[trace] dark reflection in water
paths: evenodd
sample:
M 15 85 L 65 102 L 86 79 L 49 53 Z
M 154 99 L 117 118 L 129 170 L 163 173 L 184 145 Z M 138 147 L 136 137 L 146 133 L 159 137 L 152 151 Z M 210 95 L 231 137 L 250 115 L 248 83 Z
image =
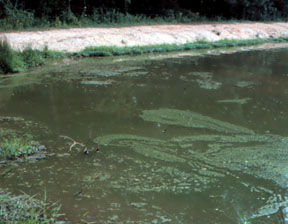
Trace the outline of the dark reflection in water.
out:
M 245 221 L 245 217 L 258 216 L 269 224 L 274 222 L 273 216 L 269 219 L 266 215 L 276 213 L 269 207 L 264 212 L 258 208 L 276 203 L 276 207 L 285 202 L 286 190 L 279 182 L 268 175 L 286 175 L 287 168 L 279 165 L 273 174 L 264 174 L 257 170 L 264 163 L 257 157 L 252 166 L 244 166 L 239 159 L 239 167 L 222 166 L 218 157 L 220 151 L 241 147 L 251 153 L 251 146 L 260 151 L 263 144 L 263 160 L 270 162 L 268 156 L 273 157 L 272 166 L 279 155 L 271 154 L 267 148 L 276 146 L 281 140 L 281 147 L 286 145 L 284 137 L 288 136 L 287 122 L 288 66 L 286 62 L 288 55 L 287 48 L 267 51 L 242 52 L 216 56 L 171 58 L 152 60 L 147 59 L 131 61 L 100 63 L 101 59 L 86 59 L 70 65 L 56 67 L 41 74 L 42 78 L 34 78 L 33 84 L 0 89 L 0 115 L 19 116 L 46 126 L 50 132 L 40 134 L 40 141 L 45 142 L 51 152 L 57 153 L 54 157 L 32 164 L 21 164 L 14 173 L 1 180 L 0 187 L 8 187 L 16 191 L 22 190 L 28 193 L 43 192 L 45 188 L 51 200 L 59 200 L 67 217 L 75 223 L 82 219 L 98 223 L 240 223 Z M 86 144 L 92 151 L 85 157 L 77 146 L 69 153 L 69 142 L 57 135 L 66 135 Z M 157 120 L 143 118 L 143 110 L 150 114 L 160 109 L 181 114 L 177 119 L 164 114 Z M 231 124 L 236 126 L 232 134 L 218 130 L 210 123 L 220 126 Z M 181 111 L 191 111 L 192 124 L 177 123 L 184 116 Z M 181 136 L 201 136 L 205 137 L 184 142 L 179 140 Z M 238 157 L 243 156 L 240 150 L 235 153 L 236 166 L 238 166 Z M 256 138 L 261 139 L 260 148 L 256 148 Z M 244 134 L 236 131 L 241 127 L 248 131 Z M 251 154 L 247 154 L 247 164 L 253 156 L 253 149 Z M 204 123 L 197 127 L 193 119 Z M 95 150 L 96 144 L 100 144 L 100 153 Z M 212 151 L 211 157 L 204 153 Z M 250 137 L 255 140 L 245 140 Z

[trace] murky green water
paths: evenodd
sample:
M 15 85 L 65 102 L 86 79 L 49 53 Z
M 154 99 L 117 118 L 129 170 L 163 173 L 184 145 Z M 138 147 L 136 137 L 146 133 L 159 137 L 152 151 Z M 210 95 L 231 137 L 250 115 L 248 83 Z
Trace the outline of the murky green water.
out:
M 2 77 L 0 81 L 0 116 L 12 116 L 23 117 L 25 121 L 0 121 L 0 128 L 12 128 L 34 134 L 36 139 L 46 145 L 49 153 L 56 153 L 46 160 L 32 161 L 15 165 L 12 171 L 1 178 L 0 187 L 6 187 L 16 192 L 23 191 L 30 194 L 42 194 L 46 189 L 49 200 L 58 200 L 62 205 L 62 211 L 72 223 L 78 223 L 83 219 L 90 222 L 101 223 L 219 223 L 223 224 L 238 223 L 249 217 L 258 217 L 267 223 L 276 223 L 279 218 L 276 212 L 280 206 L 287 206 L 288 164 L 288 103 L 288 49 L 284 48 L 264 51 L 250 51 L 231 54 L 198 56 L 168 57 L 148 57 L 97 59 L 86 59 L 73 62 L 68 61 L 28 74 L 21 74 L 12 78 Z M 72 141 L 58 136 L 68 136 L 86 145 L 89 151 L 88 155 L 83 155 L 83 147 L 77 145 L 69 151 Z M 2 170 L 12 168 L 3 166 Z

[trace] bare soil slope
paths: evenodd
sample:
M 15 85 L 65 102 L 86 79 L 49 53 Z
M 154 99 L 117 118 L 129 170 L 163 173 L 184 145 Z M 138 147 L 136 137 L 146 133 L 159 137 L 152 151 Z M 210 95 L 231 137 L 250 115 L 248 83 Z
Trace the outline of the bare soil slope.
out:
M 76 52 L 82 50 L 86 47 L 91 46 L 124 46 L 147 45 L 161 44 L 165 43 L 170 44 L 180 44 L 202 40 L 211 41 L 216 41 L 226 39 L 242 39 L 271 38 L 284 37 L 288 36 L 288 23 L 242 23 L 220 24 L 174 25 L 137 26 L 116 28 L 80 28 L 62 29 L 42 31 L 20 32 L 0 33 L 0 38 L 5 37 L 14 49 L 20 50 L 28 46 L 37 49 L 42 49 L 46 46 L 52 50 L 68 52 Z

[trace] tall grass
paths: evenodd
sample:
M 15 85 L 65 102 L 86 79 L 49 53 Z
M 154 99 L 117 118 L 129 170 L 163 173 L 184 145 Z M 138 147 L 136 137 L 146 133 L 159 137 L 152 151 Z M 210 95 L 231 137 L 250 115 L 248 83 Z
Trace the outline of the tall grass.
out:
M 0 73 L 6 73 L 17 72 L 22 71 L 25 66 L 25 64 L 24 62 L 17 52 L 12 49 L 7 41 L 7 40 L 4 39 L 0 40 Z
M 55 203 L 48 203 L 46 200 L 46 193 L 43 200 L 36 200 L 35 196 L 31 196 L 24 194 L 17 196 L 13 195 L 9 192 L 0 188 L 0 223 L 14 224 L 15 223 L 37 224 L 42 223 L 56 223 L 57 218 L 60 208 L 60 206 Z
M 26 47 L 23 51 L 16 51 L 12 49 L 7 40 L 3 39 L 1 40 L 0 41 L 0 74 L 7 73 L 13 73 L 22 71 L 28 68 L 38 66 L 44 64 L 46 61 L 46 59 L 59 58 L 63 57 L 66 54 L 59 52 L 53 51 L 49 51 L 47 47 L 42 50 L 34 50 L 30 47 Z

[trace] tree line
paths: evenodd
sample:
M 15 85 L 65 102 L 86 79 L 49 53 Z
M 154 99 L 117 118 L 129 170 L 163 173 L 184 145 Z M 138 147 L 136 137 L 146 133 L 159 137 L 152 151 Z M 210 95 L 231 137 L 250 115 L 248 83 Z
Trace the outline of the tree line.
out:
M 10 16 L 13 10 L 21 10 L 32 14 L 36 17 L 55 18 L 64 14 L 70 12 L 77 17 L 85 15 L 90 15 L 95 13 L 95 9 L 101 9 L 100 13 L 104 13 L 107 11 L 112 10 L 123 13 L 128 13 L 132 15 L 142 14 L 149 17 L 164 16 L 168 13 L 172 13 L 176 12 L 185 15 L 193 13 L 209 19 L 223 19 L 228 20 L 232 19 L 247 20 L 269 20 L 286 19 L 288 16 L 288 0 L 195 0 L 191 1 L 183 0 L 102 0 L 41 0 L 37 1 L 23 0 L 0 0 L 0 19 Z

